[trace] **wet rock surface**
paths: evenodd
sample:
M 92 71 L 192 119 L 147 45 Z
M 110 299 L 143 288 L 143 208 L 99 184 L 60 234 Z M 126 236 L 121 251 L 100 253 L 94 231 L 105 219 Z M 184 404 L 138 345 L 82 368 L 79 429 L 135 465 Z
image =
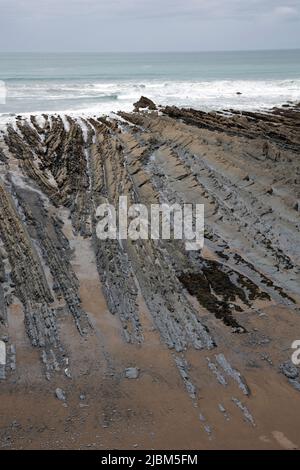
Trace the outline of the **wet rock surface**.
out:
M 134 110 L 136 111 L 140 111 L 138 110 L 143 109 L 147 108 L 150 110 L 156 110 L 157 108 L 154 102 L 150 99 L 146 97 L 142 96 L 135 104 L 134 102 Z
M 139 373 L 140 373 L 138 368 L 130 367 L 132 368 L 127 368 L 125 371 L 125 377 L 128 379 L 137 379 L 139 377 Z
M 58 388 L 55 391 L 56 398 L 61 401 L 65 401 L 66 399 L 65 393 L 62 389 Z
M 268 416 L 282 413 L 292 425 L 281 430 L 299 445 L 299 423 L 286 403 L 298 404 L 299 396 L 299 370 L 290 361 L 292 344 L 300 330 L 299 303 L 299 227 L 300 174 L 299 105 L 271 110 L 267 113 L 234 112 L 214 113 L 166 107 L 155 113 L 156 105 L 143 97 L 134 107 L 153 111 L 125 113 L 112 117 L 33 116 L 11 120 L 0 137 L 0 339 L 5 338 L 6 362 L 0 371 L 6 409 L 16 418 L 39 420 L 47 402 L 54 417 L 58 400 L 67 401 L 52 426 L 52 416 L 45 417 L 45 432 L 19 427 L 12 431 L 17 446 L 25 435 L 42 448 L 49 438 L 55 448 L 65 447 L 64 438 L 55 443 L 49 429 L 69 429 L 72 423 L 74 441 L 67 442 L 70 448 L 85 446 L 83 435 L 93 436 L 96 424 L 106 446 L 130 445 L 127 429 L 128 423 L 133 423 L 134 442 L 140 437 L 139 447 L 173 446 L 230 447 L 235 446 L 282 447 L 287 441 L 275 437 Z M 97 207 L 104 202 L 118 207 L 119 196 L 127 196 L 128 204 L 141 203 L 149 208 L 154 203 L 197 203 L 205 205 L 205 244 L 201 251 L 189 252 L 181 240 L 100 240 L 97 235 Z M 8 447 L 6 423 L 0 436 L 0 444 Z M 30 403 L 28 414 L 21 406 L 23 392 Z M 18 404 L 15 416 L 12 395 Z M 32 398 L 27 389 L 28 383 L 33 389 Z M 179 419 L 185 423 L 180 430 L 177 425 Z M 173 426 L 173 433 L 164 431 Z

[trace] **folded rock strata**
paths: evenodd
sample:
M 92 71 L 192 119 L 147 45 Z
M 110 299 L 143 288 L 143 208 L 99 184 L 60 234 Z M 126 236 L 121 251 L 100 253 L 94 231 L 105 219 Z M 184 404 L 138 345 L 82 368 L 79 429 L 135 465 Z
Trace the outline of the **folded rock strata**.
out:
M 174 352 L 175 365 L 194 404 L 199 399 L 195 365 L 190 367 L 188 358 L 191 351 L 198 354 L 204 369 L 214 385 L 222 385 L 217 407 L 227 392 L 229 401 L 234 386 L 234 403 L 253 426 L 257 422 L 241 400 L 254 400 L 246 378 L 246 364 L 257 359 L 257 348 L 272 349 L 275 341 L 282 345 L 283 339 L 276 336 L 276 315 L 263 313 L 279 307 L 287 316 L 299 312 L 299 259 L 300 141 L 299 135 L 300 107 L 273 109 L 267 113 L 234 112 L 212 113 L 168 107 L 152 112 L 121 113 L 113 118 L 95 118 L 45 115 L 17 119 L 9 123 L 0 137 L 0 335 L 8 335 L 8 345 L 12 346 L 8 324 L 16 305 L 22 305 L 26 333 L 33 347 L 38 348 L 48 379 L 66 369 L 71 379 L 72 357 L 68 357 L 68 340 L 59 331 L 71 318 L 80 336 L 86 337 L 87 349 L 94 338 L 94 325 L 82 302 L 80 281 L 74 262 L 78 242 L 84 240 L 89 244 L 109 311 L 117 318 L 125 342 L 147 348 L 149 325 L 159 336 L 161 343 Z M 100 240 L 97 236 L 97 207 L 104 202 L 118 206 L 119 196 L 127 196 L 128 204 L 141 203 L 149 207 L 154 203 L 202 203 L 205 207 L 205 246 L 199 253 L 186 251 L 184 242 L 179 240 Z M 268 363 L 279 377 L 278 360 L 282 363 L 288 359 L 282 349 L 276 364 Z M 261 331 L 256 323 L 261 314 L 267 317 Z M 141 299 L 148 314 L 147 323 L 141 309 Z M 292 335 L 292 321 L 287 321 L 287 327 Z M 229 344 L 235 345 L 228 357 Z

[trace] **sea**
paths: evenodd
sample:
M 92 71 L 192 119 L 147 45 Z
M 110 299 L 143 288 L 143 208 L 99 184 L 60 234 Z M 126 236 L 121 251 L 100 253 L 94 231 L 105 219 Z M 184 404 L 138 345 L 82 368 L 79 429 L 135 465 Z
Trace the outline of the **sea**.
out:
M 289 102 L 300 101 L 300 49 L 298 50 L 230 52 L 166 53 L 0 53 L 0 119 L 5 119 L 9 116 L 27 113 L 64 113 L 98 115 L 122 110 L 129 111 L 133 109 L 133 105 L 143 94 L 161 105 L 172 105 L 207 110 L 240 109 L 249 110 L 263 110 Z

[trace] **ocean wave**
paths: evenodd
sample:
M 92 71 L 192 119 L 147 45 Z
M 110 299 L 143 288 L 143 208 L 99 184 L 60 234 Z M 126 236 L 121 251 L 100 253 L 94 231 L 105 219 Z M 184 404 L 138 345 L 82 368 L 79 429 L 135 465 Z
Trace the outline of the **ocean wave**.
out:
M 267 108 L 289 101 L 300 101 L 300 79 L 287 80 L 236 80 L 192 81 L 151 80 L 145 81 L 116 81 L 108 82 L 98 81 L 78 82 L 74 81 L 64 82 L 53 82 L 49 81 L 20 83 L 9 83 L 7 87 L 7 106 L 1 108 L 1 112 L 27 112 L 44 109 L 59 111 L 84 109 L 88 108 L 95 109 L 105 108 L 113 111 L 130 108 L 135 101 L 143 94 L 162 105 L 172 105 L 192 107 L 205 110 L 210 109 L 220 110 L 226 108 L 260 109 Z

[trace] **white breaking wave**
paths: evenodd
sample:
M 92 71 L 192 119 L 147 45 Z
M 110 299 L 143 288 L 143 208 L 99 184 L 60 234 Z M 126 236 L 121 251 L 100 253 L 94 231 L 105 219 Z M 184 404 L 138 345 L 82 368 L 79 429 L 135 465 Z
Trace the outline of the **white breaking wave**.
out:
M 136 81 L 114 82 L 74 83 L 70 82 L 54 83 L 47 81 L 38 83 L 34 82 L 9 84 L 7 88 L 7 105 L 1 107 L 2 115 L 6 113 L 45 112 L 78 112 L 103 114 L 120 110 L 131 111 L 133 103 L 139 99 L 141 95 L 145 95 L 161 105 L 174 105 L 206 110 L 218 110 L 231 108 L 249 110 L 265 109 L 282 104 L 288 101 L 300 101 L 300 79 L 293 80 L 229 80 L 207 81 L 172 81 L 154 80 L 141 83 Z

